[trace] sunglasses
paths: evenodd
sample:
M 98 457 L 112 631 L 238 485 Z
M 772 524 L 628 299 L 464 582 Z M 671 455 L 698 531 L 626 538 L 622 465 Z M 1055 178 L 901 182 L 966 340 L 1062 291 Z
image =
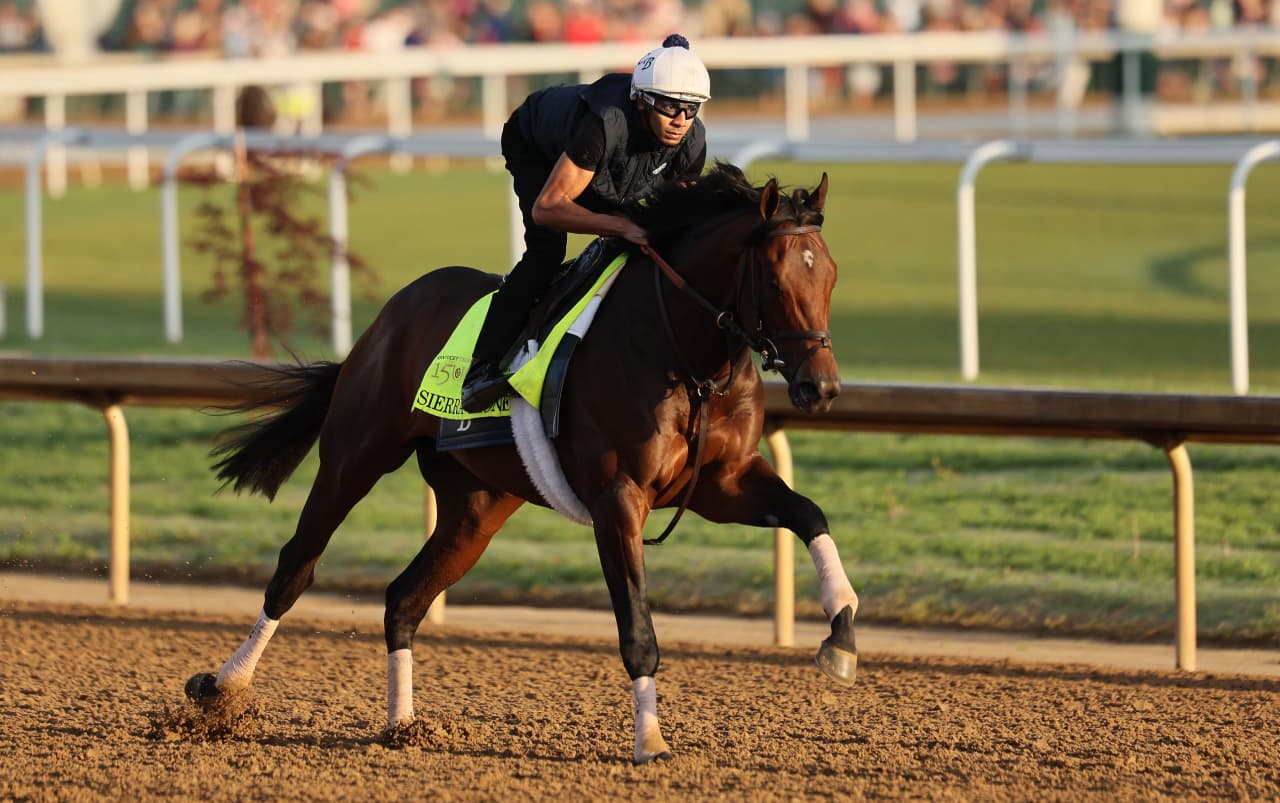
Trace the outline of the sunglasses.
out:
M 689 120 L 693 120 L 698 114 L 701 104 L 697 102 L 676 100 L 668 97 L 646 93 L 640 93 L 640 97 L 659 114 L 668 118 L 675 118 L 682 114 Z

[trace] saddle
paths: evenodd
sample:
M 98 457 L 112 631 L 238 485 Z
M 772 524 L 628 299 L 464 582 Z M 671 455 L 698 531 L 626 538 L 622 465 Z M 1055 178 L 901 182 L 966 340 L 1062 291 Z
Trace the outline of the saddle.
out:
M 590 242 L 577 257 L 563 263 L 550 282 L 546 295 L 537 301 L 530 313 L 528 321 L 499 363 L 505 367 L 509 366 L 528 340 L 544 342 L 552 327 L 563 318 L 614 259 L 625 250 L 624 242 L 613 238 L 598 237 Z
M 553 439 L 559 432 L 561 399 L 572 354 L 594 315 L 595 307 L 625 261 L 625 246 L 620 242 L 596 239 L 578 257 L 563 264 L 546 295 L 538 302 L 519 338 L 502 361 L 513 372 L 509 381 L 516 393 L 529 401 L 532 417 L 540 420 L 542 435 Z M 440 353 L 430 362 L 413 407 L 440 417 L 436 448 L 445 451 L 513 443 L 511 398 L 504 398 L 487 410 L 470 415 L 462 411 L 459 404 L 461 382 L 488 300 L 483 298 L 466 315 Z M 530 339 L 543 347 L 526 350 Z

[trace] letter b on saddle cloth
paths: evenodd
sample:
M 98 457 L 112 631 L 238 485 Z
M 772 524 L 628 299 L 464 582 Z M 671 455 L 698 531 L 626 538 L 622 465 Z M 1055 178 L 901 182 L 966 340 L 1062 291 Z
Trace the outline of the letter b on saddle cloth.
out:
M 546 438 L 558 435 L 561 397 L 571 356 L 589 326 L 600 303 L 627 258 L 618 245 L 597 238 L 577 258 L 565 264 L 553 283 L 547 297 L 538 305 L 507 361 L 515 369 L 508 381 L 513 390 L 539 412 Z M 438 355 L 428 365 L 412 407 L 436 416 L 441 420 L 436 446 L 439 451 L 512 444 L 511 397 L 504 397 L 490 407 L 472 415 L 461 408 L 462 384 L 493 293 L 480 298 L 465 314 Z

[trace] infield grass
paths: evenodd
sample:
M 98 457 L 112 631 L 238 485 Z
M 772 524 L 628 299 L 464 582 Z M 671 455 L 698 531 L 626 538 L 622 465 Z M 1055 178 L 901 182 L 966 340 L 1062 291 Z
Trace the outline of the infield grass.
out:
M 825 509 L 868 619 L 1162 638 L 1173 628 L 1170 481 L 1163 454 L 1142 444 L 1012 439 L 793 432 L 798 486 Z M 1225 200 L 1230 167 L 1060 167 L 997 165 L 984 170 L 977 193 L 982 383 L 1229 393 Z M 7 328 L 0 349 L 24 353 L 248 356 L 236 302 L 203 303 L 210 268 L 189 250 L 183 253 L 185 339 L 170 345 L 161 336 L 159 196 L 110 184 L 90 190 L 73 185 L 65 199 L 45 202 L 46 337 L 31 343 L 22 332 L 22 196 L 15 186 L 0 192 L 0 279 L 6 286 Z M 836 351 L 846 380 L 957 381 L 954 166 L 832 166 L 826 238 L 842 269 L 831 312 Z M 136 575 L 263 581 L 291 530 L 315 468 L 312 455 L 272 504 L 214 492 L 205 454 L 216 431 L 231 421 L 186 411 L 128 410 L 133 447 L 133 554 Z M 77 406 L 0 403 L 0 560 L 11 564 L 98 572 L 106 562 L 106 440 L 100 414 Z M 358 332 L 393 290 L 431 267 L 462 262 L 499 272 L 508 268 L 505 175 L 471 163 L 399 176 L 368 165 L 373 185 L 351 207 L 352 249 L 375 265 L 382 281 L 354 311 Z M 1273 493 L 1280 455 L 1273 447 L 1195 447 L 1200 629 L 1203 637 L 1280 643 L 1280 506 Z M 503 531 L 452 599 L 607 604 L 590 532 L 542 510 L 524 509 Z M 666 545 L 646 553 L 655 608 L 765 611 L 772 601 L 772 539 L 766 531 L 709 525 L 691 516 Z M 421 541 L 422 484 L 410 465 L 385 480 L 339 529 L 318 571 L 318 584 L 374 594 L 409 561 Z M 1260 168 L 1249 183 L 1249 302 L 1253 392 L 1280 393 L 1280 170 Z M 813 165 L 761 164 L 751 175 L 811 186 L 821 170 Z M 798 549 L 800 613 L 817 616 L 812 567 Z M 298 332 L 290 345 L 309 359 L 332 356 L 323 336 Z M 183 189 L 183 221 L 190 227 L 199 190 Z M 670 512 L 658 512 L 649 525 L 656 533 Z M 324 220 L 323 197 L 311 203 Z

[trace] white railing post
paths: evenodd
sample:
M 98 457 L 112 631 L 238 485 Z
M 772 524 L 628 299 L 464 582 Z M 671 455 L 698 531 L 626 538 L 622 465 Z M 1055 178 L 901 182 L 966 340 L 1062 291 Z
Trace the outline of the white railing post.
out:
M 231 138 L 224 134 L 205 132 L 183 137 L 174 145 L 167 158 L 161 180 L 162 224 L 162 271 L 164 324 L 166 339 L 172 343 L 181 342 L 183 334 L 179 241 L 179 213 L 176 175 L 182 159 L 190 152 L 206 148 L 228 148 L 231 144 Z
M 788 64 L 785 69 L 785 129 L 787 138 L 792 141 L 807 141 L 810 135 L 809 114 L 809 71 L 807 65 L 799 64 Z
M 986 143 L 976 149 L 965 162 L 958 184 L 957 193 L 959 330 L 962 377 L 968 381 L 975 380 L 979 372 L 979 351 L 976 278 L 976 220 L 974 186 L 978 174 L 985 165 L 993 161 L 1027 158 L 1029 150 L 1007 139 Z
M 1244 154 L 1237 163 L 1230 182 L 1228 200 L 1228 235 L 1231 365 L 1233 391 L 1238 395 L 1247 394 L 1250 385 L 1247 309 L 1245 187 L 1248 176 L 1254 167 L 1262 162 L 1280 157 L 1280 141 L 1270 141 L 1255 145 Z
M 349 240 L 349 222 L 345 175 L 346 170 L 351 161 L 361 155 L 387 150 L 393 147 L 396 141 L 386 135 L 366 135 L 354 139 L 342 148 L 339 158 L 334 162 L 329 182 L 330 234 L 334 248 L 331 266 L 331 329 L 332 347 L 338 357 L 345 358 L 351 348 L 353 340 L 350 291 Z
M 27 335 L 32 340 L 42 339 L 44 326 L 42 239 L 42 202 L 41 171 L 47 154 L 51 157 L 55 150 L 61 148 L 63 144 L 84 141 L 85 133 L 77 129 L 61 129 L 48 132 L 38 140 L 28 158 L 25 180 L 26 312 Z
M 412 132 L 413 123 L 412 100 L 412 84 L 409 78 L 394 78 L 386 80 L 386 96 L 388 120 L 388 131 L 391 136 L 398 138 L 408 137 Z M 392 171 L 401 174 L 406 173 L 412 168 L 413 155 L 395 150 L 390 156 L 389 164 Z
M 916 86 L 916 62 L 907 60 L 898 60 L 893 63 L 894 79 L 894 123 L 895 139 L 899 142 L 912 142 L 917 139 Z
M 47 157 L 47 188 L 51 198 L 61 198 L 65 193 L 68 185 L 67 172 L 67 158 L 66 149 L 60 144 L 55 144 L 50 147 Z M 45 97 L 45 125 L 47 130 L 51 132 L 63 131 L 66 127 L 66 93 L 51 93 Z
M 507 76 L 500 74 L 492 74 L 483 76 L 481 84 L 482 90 L 482 127 L 485 136 L 495 141 L 500 140 L 502 129 L 510 113 L 507 95 Z
M 126 130 L 131 134 L 144 134 L 148 126 L 147 90 L 134 89 L 126 92 Z M 149 159 L 147 147 L 141 145 L 134 145 L 127 150 L 127 167 L 128 181 L 131 188 L 137 191 L 146 189 L 149 183 Z

